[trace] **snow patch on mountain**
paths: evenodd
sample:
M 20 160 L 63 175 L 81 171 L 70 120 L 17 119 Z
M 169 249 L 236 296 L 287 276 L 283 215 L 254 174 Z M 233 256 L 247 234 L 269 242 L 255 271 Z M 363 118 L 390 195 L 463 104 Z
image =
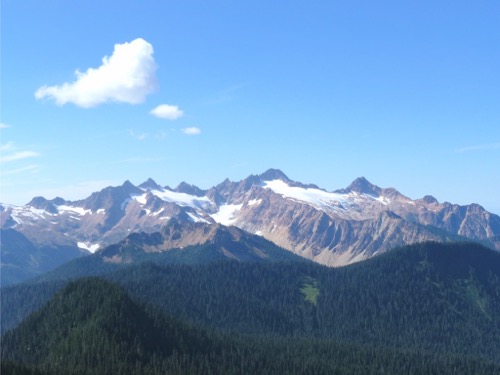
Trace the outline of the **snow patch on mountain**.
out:
M 233 225 L 238 218 L 234 215 L 242 208 L 243 204 L 228 204 L 220 206 L 220 207 L 218 212 L 214 214 L 210 215 L 217 223 L 228 226 Z
M 151 216 L 157 216 L 161 214 L 164 210 L 164 208 L 160 208 L 158 211 L 151 213 Z
M 121 204 L 120 208 L 121 210 L 125 210 L 126 207 L 131 200 L 131 198 L 128 198 L 124 200 Z
M 249 200 L 247 204 L 249 206 L 259 205 L 262 201 L 262 199 L 251 199 L 253 200 Z
M 187 215 L 191 218 L 192 221 L 196 223 L 200 222 L 210 224 L 210 222 L 192 213 L 188 212 L 187 211 Z
M 95 253 L 100 247 L 100 245 L 98 244 L 93 244 L 89 242 L 78 242 L 77 245 L 80 249 L 83 249 L 88 251 L 92 253 Z
M 269 189 L 278 194 L 284 197 L 307 203 L 319 208 L 332 203 L 337 203 L 344 204 L 350 202 L 347 194 L 332 193 L 316 188 L 306 188 L 288 185 L 288 184 L 281 180 L 274 180 L 272 181 L 264 181 L 264 186 L 262 187 Z
M 169 190 L 150 190 L 149 192 L 164 201 L 174 203 L 180 206 L 205 209 L 213 205 L 208 196 L 200 197 L 192 195 L 186 193 L 176 192 Z M 135 200 L 144 205 L 147 201 L 147 193 L 140 195 L 136 195 L 132 197 Z
M 378 196 L 380 197 L 373 197 L 374 199 L 378 201 L 384 205 L 389 205 L 391 202 L 391 200 L 383 196 Z
M 85 209 L 81 207 L 64 205 L 59 205 L 61 206 L 57 206 L 57 208 L 60 214 L 62 213 L 66 213 L 68 212 L 80 215 L 80 216 L 84 216 L 88 214 L 92 214 L 92 211 L 89 209 Z
M 29 222 L 33 220 L 37 220 L 44 219 L 48 216 L 54 216 L 53 214 L 46 211 L 42 209 L 38 209 L 34 207 L 30 206 L 19 206 L 3 204 L 3 208 L 4 207 L 10 210 L 10 214 L 12 218 L 16 223 L 21 225 Z
M 142 205 L 145 205 L 147 202 L 147 193 L 141 195 L 137 195 L 133 196 L 133 199 Z
M 329 213 L 333 213 L 348 218 L 356 217 L 359 219 L 366 219 L 369 212 L 365 210 L 366 204 L 379 204 L 387 206 L 393 202 L 383 195 L 377 196 L 365 193 L 351 192 L 346 193 L 336 192 L 328 192 L 319 188 L 311 187 L 290 186 L 289 184 L 281 180 L 273 180 L 271 181 L 264 181 L 263 187 L 269 189 L 285 198 L 308 204 L 319 210 Z

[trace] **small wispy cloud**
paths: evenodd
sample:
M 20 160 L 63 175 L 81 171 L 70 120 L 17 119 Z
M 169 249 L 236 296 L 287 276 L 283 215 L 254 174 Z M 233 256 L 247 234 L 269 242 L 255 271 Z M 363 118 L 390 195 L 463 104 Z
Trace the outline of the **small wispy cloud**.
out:
M 9 180 L 11 180 L 15 177 L 26 175 L 30 175 L 39 172 L 41 168 L 39 165 L 26 161 L 41 156 L 38 152 L 35 151 L 22 149 L 18 147 L 12 142 L 8 142 L 4 144 L 0 144 L 0 158 L 1 172 L 2 176 L 10 176 Z M 7 179 L 0 179 L 0 183 L 4 188 Z
M 227 103 L 233 100 L 237 95 L 240 90 L 246 86 L 245 82 L 240 84 L 236 84 L 232 86 L 224 88 L 218 92 L 211 98 L 206 102 L 206 104 L 215 106 Z
M 160 131 L 155 134 L 155 139 L 160 140 L 162 140 L 166 138 L 167 136 L 167 132 L 163 131 Z
M 161 130 L 153 133 L 141 132 L 136 132 L 132 130 L 129 130 L 128 133 L 129 135 L 139 141 L 144 141 L 153 139 L 156 140 L 161 140 L 165 139 L 168 135 L 169 134 L 165 131 Z
M 76 77 L 75 82 L 52 86 L 43 86 L 35 92 L 36 99 L 51 98 L 59 105 L 63 105 L 67 103 L 72 103 L 80 107 L 89 108 L 108 102 L 121 102 L 131 104 L 137 104 L 143 102 L 146 96 L 156 89 L 156 79 L 155 75 L 156 65 L 153 55 L 153 46 L 142 38 L 138 38 L 128 43 L 115 44 L 113 53 L 110 57 L 106 56 L 102 59 L 102 65 L 97 68 L 88 68 L 86 72 L 75 71 Z
M 497 143 L 480 144 L 463 147 L 455 150 L 457 153 L 461 153 L 477 151 L 490 150 L 495 150 L 500 149 L 500 142 L 495 142 Z
M 30 165 L 16 169 L 4 170 L 2 172 L 3 175 L 13 175 L 31 173 L 35 173 L 40 171 L 40 166 L 38 165 Z
M 29 158 L 38 157 L 39 153 L 32 151 L 17 151 L 19 152 L 15 152 L 8 155 L 1 155 L 0 158 L 0 163 L 5 163 L 20 160 Z
M 149 157 L 139 156 L 137 157 L 132 157 L 125 159 L 117 161 L 117 163 L 153 163 L 162 162 L 166 160 L 166 158 L 164 157 Z
M 12 126 L 10 125 L 5 123 L 1 123 L 0 121 L 0 129 L 10 128 Z
M 175 120 L 183 116 L 183 111 L 179 109 L 179 107 L 174 105 L 162 104 L 156 107 L 152 110 L 149 113 L 159 118 L 170 120 Z
M 189 127 L 187 128 L 183 128 L 182 131 L 184 134 L 189 135 L 197 135 L 201 134 L 201 129 L 200 129 L 196 127 Z
M 9 143 L 1 144 L 0 147 L 0 152 L 7 152 L 15 149 L 14 143 L 12 142 L 7 142 Z
M 148 133 L 136 133 L 132 130 L 130 130 L 129 133 L 130 136 L 138 140 L 142 141 L 148 138 L 149 137 Z

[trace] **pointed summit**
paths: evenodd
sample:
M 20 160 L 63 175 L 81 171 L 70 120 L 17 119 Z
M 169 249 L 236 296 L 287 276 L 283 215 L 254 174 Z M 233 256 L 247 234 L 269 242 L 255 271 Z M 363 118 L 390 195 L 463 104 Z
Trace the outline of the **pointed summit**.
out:
M 57 208 L 56 208 L 52 202 L 47 200 L 46 198 L 40 196 L 33 198 L 28 204 L 29 206 L 46 211 L 53 214 L 57 214 L 58 212 Z
M 285 182 L 291 182 L 291 181 L 281 170 L 277 169 L 270 169 L 263 173 L 263 174 L 259 175 L 259 178 L 263 181 L 281 180 Z
M 189 184 L 183 181 L 176 187 L 175 191 L 187 194 L 196 196 L 201 197 L 205 195 L 205 193 L 206 192 L 194 185 Z
M 55 205 L 57 206 L 66 204 L 67 203 L 64 199 L 60 197 L 55 197 L 57 198 L 52 199 L 50 202 Z
M 92 193 L 90 197 L 80 201 L 73 202 L 74 205 L 77 206 L 92 210 L 94 212 L 100 209 L 112 209 L 113 214 L 120 213 L 119 216 L 123 215 L 122 211 L 123 203 L 129 199 L 131 195 L 140 195 L 144 192 L 127 180 L 121 186 L 115 187 L 107 187 L 97 192 Z M 115 223 L 120 219 L 117 216 Z
M 139 188 L 149 190 L 162 190 L 161 186 L 156 183 L 152 178 L 148 178 L 148 180 L 139 185 Z
M 352 182 L 347 188 L 336 191 L 344 194 L 346 193 L 355 192 L 359 194 L 366 194 L 371 195 L 376 197 L 380 196 L 381 192 L 381 188 L 371 183 L 364 177 L 359 177 Z
M 431 195 L 426 195 L 422 198 L 422 202 L 423 201 L 428 204 L 438 204 L 438 202 L 436 198 Z
M 132 184 L 129 180 L 127 180 L 122 184 L 121 188 L 128 190 L 137 190 L 137 187 Z

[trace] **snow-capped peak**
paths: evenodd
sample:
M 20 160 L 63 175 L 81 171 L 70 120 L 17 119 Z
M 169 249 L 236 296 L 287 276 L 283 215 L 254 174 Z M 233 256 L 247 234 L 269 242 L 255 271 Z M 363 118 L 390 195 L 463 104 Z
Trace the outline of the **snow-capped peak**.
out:
M 381 194 L 381 188 L 371 183 L 364 177 L 359 177 L 352 182 L 347 188 L 343 189 L 337 190 L 338 193 L 344 193 L 355 192 L 359 194 L 367 194 L 372 196 L 377 197 Z
M 316 187 L 308 186 L 295 186 L 281 180 L 264 181 L 263 187 L 272 191 L 286 198 L 305 203 L 325 212 L 336 212 L 343 211 L 349 208 L 361 207 L 365 204 L 372 205 L 381 205 L 386 206 L 392 202 L 389 198 L 378 194 L 376 195 L 365 192 L 358 192 L 353 190 L 342 192 L 329 192 Z M 355 212 L 360 211 L 356 208 Z M 357 214 L 358 217 L 363 214 Z
M 198 196 L 180 192 L 173 191 L 168 189 L 162 189 L 149 190 L 149 194 L 150 193 L 164 201 L 174 203 L 180 206 L 191 207 L 197 209 L 206 209 L 212 205 L 212 203 L 208 197 L 204 196 Z M 140 195 L 136 195 L 132 196 L 132 198 L 142 204 L 146 204 L 148 191 Z
M 310 204 L 316 207 L 320 207 L 337 202 L 341 204 L 347 202 L 348 198 L 347 194 L 332 193 L 316 188 L 307 188 L 295 186 L 291 186 L 282 180 L 274 180 L 270 181 L 264 181 L 264 188 L 269 189 L 278 194 L 282 195 L 283 197 L 292 199 Z

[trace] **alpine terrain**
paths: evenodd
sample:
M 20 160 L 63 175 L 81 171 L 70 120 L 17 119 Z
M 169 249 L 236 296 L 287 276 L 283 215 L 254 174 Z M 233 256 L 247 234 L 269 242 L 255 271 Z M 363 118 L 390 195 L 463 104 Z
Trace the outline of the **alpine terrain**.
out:
M 0 204 L 1 220 L 2 282 L 6 284 L 16 282 L 50 270 L 72 258 L 101 251 L 135 233 L 149 234 L 162 233 L 161 242 L 149 247 L 149 251 L 160 252 L 182 247 L 206 243 L 216 228 L 233 226 L 273 242 L 280 247 L 313 261 L 330 266 L 341 266 L 370 258 L 397 246 L 432 240 L 440 242 L 463 240 L 475 241 L 500 251 L 500 217 L 487 211 L 478 204 L 462 206 L 446 202 L 440 203 L 430 195 L 413 201 L 393 188 L 380 188 L 361 177 L 352 182 L 348 187 L 330 192 L 313 185 L 292 181 L 281 170 L 271 169 L 262 174 L 250 176 L 238 182 L 226 180 L 206 191 L 184 182 L 174 189 L 167 186 L 163 187 L 151 179 L 137 186 L 128 181 L 118 187 L 108 187 L 82 200 L 68 201 L 59 197 L 51 200 L 41 197 L 34 198 L 24 206 Z M 241 236 L 232 229 L 232 235 Z

